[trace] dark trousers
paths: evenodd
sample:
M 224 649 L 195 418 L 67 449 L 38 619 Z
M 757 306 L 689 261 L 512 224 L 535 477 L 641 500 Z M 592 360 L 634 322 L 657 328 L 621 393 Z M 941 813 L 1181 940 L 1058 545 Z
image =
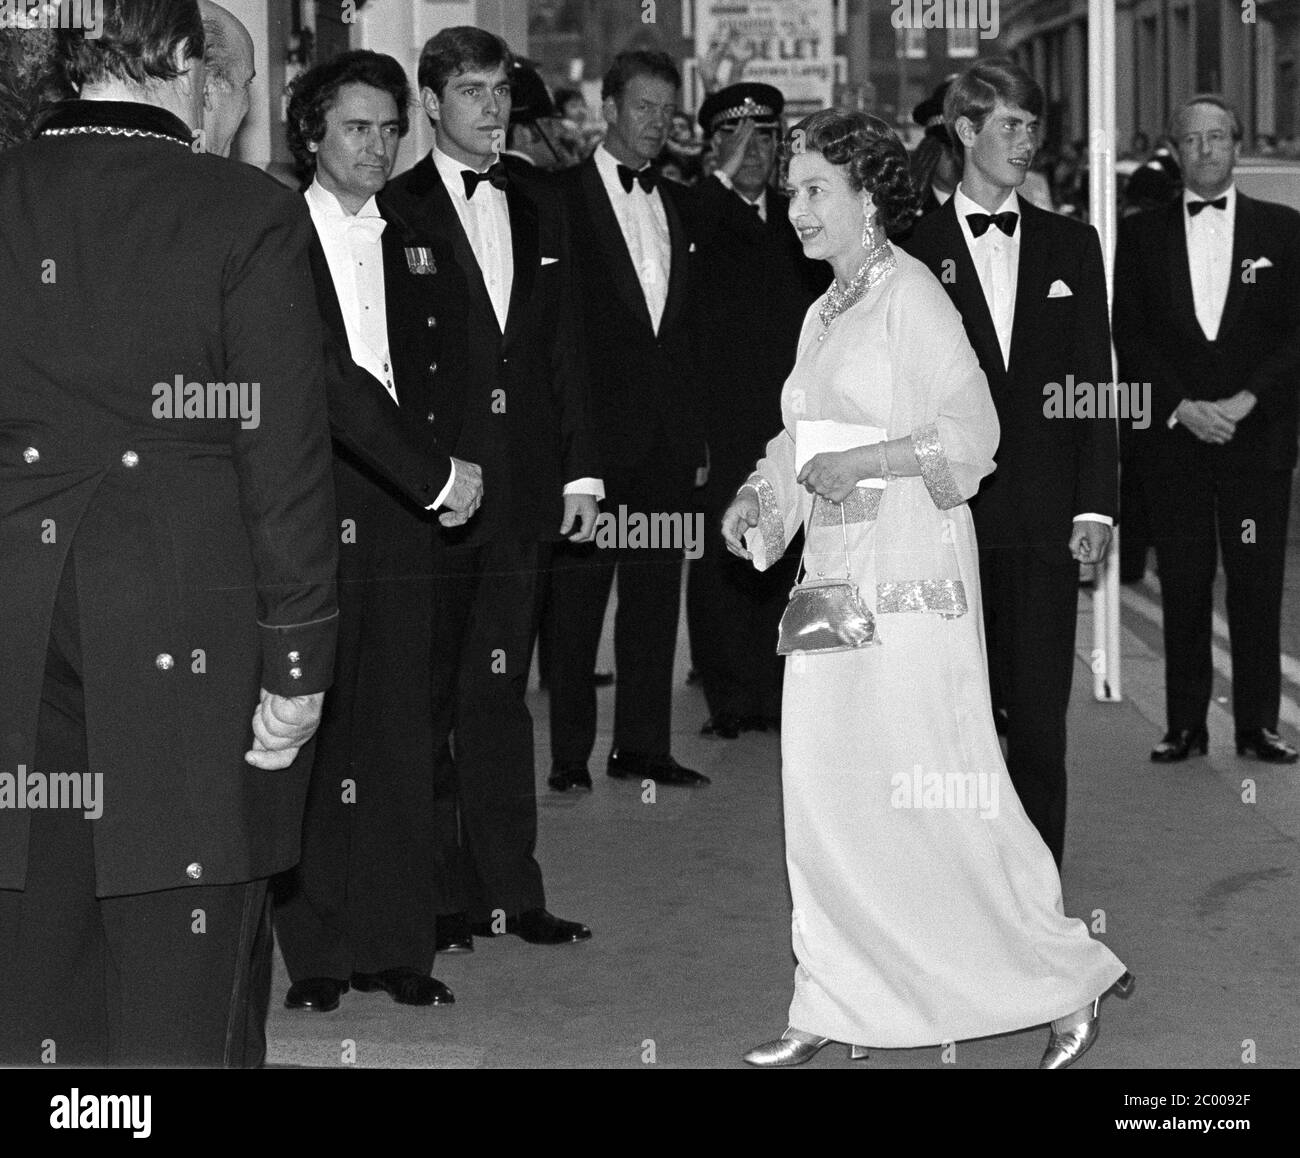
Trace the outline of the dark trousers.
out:
M 263 1062 L 271 972 L 271 940 L 265 881 L 166 890 L 129 896 L 97 897 L 92 823 L 75 810 L 33 810 L 25 889 L 0 891 L 0 1064 L 94 1066 L 123 1065 L 254 1067 Z M 40 709 L 34 771 L 74 771 L 88 768 L 74 569 L 70 558 L 55 607 Z
M 1198 453 L 1183 460 L 1148 465 L 1144 472 L 1161 585 L 1166 661 L 1167 724 L 1170 729 L 1195 729 L 1205 723 L 1212 690 L 1212 633 L 1213 587 L 1221 551 L 1226 580 L 1226 603 L 1231 649 L 1234 726 L 1239 730 L 1277 727 L 1281 688 L 1280 625 L 1291 480 L 1290 470 L 1245 472 L 1224 466 L 1216 455 Z
M 595 745 L 597 715 L 596 690 L 592 679 L 607 604 L 616 571 L 618 578 L 618 604 L 615 621 L 616 692 L 614 746 L 626 752 L 650 756 L 670 755 L 672 675 L 680 608 L 682 550 L 665 548 L 622 548 L 564 544 L 554 551 L 549 605 L 554 646 L 549 680 L 551 751 L 554 762 L 587 763 Z
M 689 564 L 687 586 L 687 620 L 693 666 L 699 675 L 710 715 L 780 717 L 784 657 L 776 655 L 778 626 L 795 579 L 799 553 L 793 551 L 766 572 L 757 572 L 750 563 L 728 553 L 720 531 L 721 519 L 735 491 L 721 496 L 705 495 L 703 553 Z
M 994 705 L 1007 711 L 1007 764 L 1011 780 L 1028 816 L 1060 866 L 1063 856 L 1066 822 L 1067 789 L 1065 760 L 1067 740 L 1066 722 L 1074 668 L 1079 566 L 1068 557 L 1064 539 L 1060 547 L 1065 563 L 1047 562 L 1037 548 L 1018 544 L 994 546 L 979 552 L 985 630 Z
M 532 718 L 525 699 L 537 622 L 536 596 L 539 544 L 499 539 L 480 547 L 447 551 L 435 580 L 433 716 L 436 736 L 444 737 L 434 767 L 434 789 L 439 841 L 455 849 L 447 912 L 467 911 L 474 920 L 487 920 L 498 908 L 510 916 L 545 905 L 542 872 L 535 858 L 537 815 Z

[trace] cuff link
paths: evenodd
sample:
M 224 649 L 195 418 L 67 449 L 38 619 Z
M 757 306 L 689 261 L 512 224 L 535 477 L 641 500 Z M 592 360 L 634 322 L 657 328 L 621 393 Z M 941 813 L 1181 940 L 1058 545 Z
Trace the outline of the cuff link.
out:
M 302 678 L 302 669 L 299 667 L 292 667 L 289 672 L 290 677 L 295 680 L 298 680 Z
M 25 463 L 29 465 L 37 463 L 40 458 L 40 452 L 34 447 L 28 447 L 23 451 L 22 456 Z
M 288 660 L 293 664 L 297 664 L 300 660 L 300 653 L 295 650 L 288 653 Z
M 168 671 L 172 669 L 174 665 L 174 659 L 169 653 L 160 653 L 155 660 L 156 667 L 161 671 Z
M 137 453 L 129 449 L 122 455 L 121 460 L 122 464 L 127 468 L 133 468 L 137 466 L 139 462 L 139 457 Z
M 191 879 L 197 881 L 202 877 L 203 867 L 199 862 L 193 862 L 187 866 L 185 871 L 187 876 Z

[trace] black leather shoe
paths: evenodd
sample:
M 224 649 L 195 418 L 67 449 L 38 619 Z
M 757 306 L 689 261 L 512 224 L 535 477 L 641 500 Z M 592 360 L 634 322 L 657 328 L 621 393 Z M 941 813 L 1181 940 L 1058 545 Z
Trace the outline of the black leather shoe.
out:
M 506 917 L 503 935 L 516 935 L 530 944 L 553 945 L 568 944 L 590 939 L 592 935 L 591 931 L 586 925 L 557 918 L 542 907 L 524 912 L 516 916 Z M 491 921 L 474 923 L 472 929 L 477 936 L 495 936 Z
M 1152 750 L 1150 758 L 1153 762 L 1166 763 L 1180 762 L 1187 759 L 1193 748 L 1199 748 L 1200 755 L 1206 755 L 1208 748 L 1208 731 L 1203 725 L 1195 729 L 1186 729 L 1170 730 L 1159 744 Z
M 738 715 L 731 713 L 719 713 L 707 719 L 701 729 L 701 736 L 713 736 L 724 739 L 736 739 L 742 729 L 742 720 Z
M 652 757 L 615 749 L 610 754 L 607 766 L 607 774 L 614 779 L 649 779 L 661 784 L 680 786 L 702 787 L 711 783 L 708 777 L 682 766 L 670 756 Z
M 1236 732 L 1236 746 L 1238 755 L 1252 754 L 1260 760 L 1269 763 L 1288 764 L 1295 763 L 1300 756 L 1300 751 L 1281 740 L 1279 734 L 1264 727 Z
M 436 918 L 436 933 L 435 948 L 437 953 L 472 953 L 474 948 L 468 915 L 463 913 L 440 915 Z
M 438 980 L 409 967 L 398 967 L 371 974 L 357 973 L 352 974 L 352 987 L 361 992 L 385 991 L 399 1004 L 417 1006 L 445 1005 L 454 1003 L 454 997 L 450 989 Z
M 592 790 L 593 785 L 586 764 L 572 761 L 558 761 L 553 763 L 551 773 L 548 778 L 548 786 L 555 792 L 566 792 L 572 789 Z
M 285 1007 L 289 1009 L 302 1009 L 317 1012 L 330 1012 L 338 1008 L 340 996 L 349 990 L 349 982 L 330 978 L 309 978 L 292 984 L 285 998 Z
M 615 674 L 612 672 L 598 672 L 593 673 L 593 685 L 598 688 L 612 686 L 615 681 Z

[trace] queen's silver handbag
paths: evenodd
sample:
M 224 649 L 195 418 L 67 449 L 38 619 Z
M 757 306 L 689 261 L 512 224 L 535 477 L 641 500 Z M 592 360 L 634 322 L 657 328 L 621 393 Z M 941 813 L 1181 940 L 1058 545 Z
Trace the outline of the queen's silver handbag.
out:
M 801 562 L 802 583 L 797 579 L 780 622 L 777 654 L 784 655 L 835 652 L 855 649 L 879 643 L 875 628 L 875 620 L 852 577 L 843 504 L 835 504 L 840 506 L 846 575 L 842 578 L 806 578 L 806 570 Z

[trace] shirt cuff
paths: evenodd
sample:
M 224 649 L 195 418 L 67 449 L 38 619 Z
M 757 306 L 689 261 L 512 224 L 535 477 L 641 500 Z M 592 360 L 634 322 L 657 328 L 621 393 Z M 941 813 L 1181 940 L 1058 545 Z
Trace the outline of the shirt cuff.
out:
M 452 458 L 450 475 L 447 482 L 433 503 L 425 509 L 431 511 L 435 510 L 442 505 L 454 486 L 456 479 L 456 473 L 455 460 Z
M 1167 429 L 1173 429 L 1179 422 L 1177 415 L 1177 407 L 1172 411 L 1167 421 Z
M 1086 521 L 1097 522 L 1110 527 L 1114 527 L 1114 520 L 1112 517 L 1096 513 L 1085 513 L 1074 516 L 1073 522 Z
M 585 477 L 570 482 L 564 486 L 563 491 L 564 496 L 584 494 L 592 495 L 599 501 L 605 499 L 605 491 L 602 479 Z

